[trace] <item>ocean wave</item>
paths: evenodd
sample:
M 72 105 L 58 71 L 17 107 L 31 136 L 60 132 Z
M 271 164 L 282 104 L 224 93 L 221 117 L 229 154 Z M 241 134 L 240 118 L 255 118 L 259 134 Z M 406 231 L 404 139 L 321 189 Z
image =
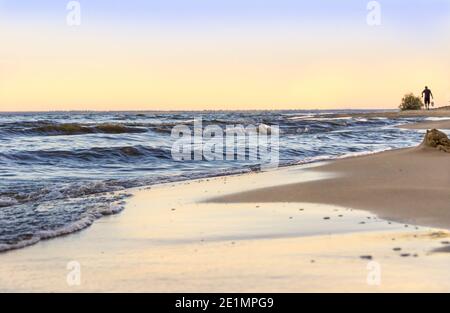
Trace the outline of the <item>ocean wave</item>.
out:
M 79 124 L 53 124 L 32 128 L 29 132 L 48 135 L 73 135 L 88 134 L 99 133 L 112 134 L 135 133 L 140 133 L 148 131 L 146 129 L 128 127 L 124 125 L 120 124 L 102 124 L 98 125 L 90 126 Z
M 301 120 L 305 120 L 310 119 L 308 120 L 314 119 L 315 115 L 301 115 L 299 116 L 295 116 L 287 118 L 287 120 L 294 120 L 292 121 Z
M 85 211 L 77 217 L 77 219 L 61 226 L 57 223 L 53 226 L 50 221 L 36 221 L 36 224 L 40 224 L 38 228 L 23 229 L 23 233 L 16 233 L 15 236 L 9 236 L 8 240 L 2 240 L 3 233 L 9 229 L 4 226 L 0 232 L 0 253 L 3 252 L 23 248 L 37 243 L 40 241 L 66 235 L 80 231 L 92 225 L 95 221 L 103 216 L 118 214 L 123 210 L 126 202 L 123 200 L 131 196 L 128 194 L 127 194 L 113 196 L 109 203 L 105 203 L 91 206 L 87 205 Z M 14 222 L 11 222 L 9 228 L 14 227 Z M 29 216 L 28 219 L 33 218 Z M 0 223 L 5 221 L 0 221 Z
M 6 207 L 18 204 L 18 201 L 15 199 L 8 197 L 0 197 L 0 208 L 5 207 Z
M 143 133 L 148 131 L 144 128 L 128 126 L 124 124 L 111 123 L 93 124 L 69 123 L 57 123 L 44 120 L 42 121 L 23 121 L 11 123 L 5 123 L 0 125 L 0 131 L 12 134 L 29 135 L 61 136 L 77 135 L 101 133 L 104 134 L 114 134 L 137 133 Z
M 96 147 L 88 149 L 60 150 L 48 150 L 24 151 L 9 153 L 0 153 L 0 160 L 4 159 L 12 161 L 29 162 L 42 162 L 48 164 L 60 161 L 64 163 L 77 162 L 95 162 L 109 160 L 119 162 L 131 162 L 137 158 L 142 157 L 148 157 L 158 159 L 168 159 L 172 158 L 170 149 L 139 146 L 123 146 L 121 147 Z
M 0 208 L 4 208 L 31 203 L 40 204 L 44 202 L 59 200 L 79 198 L 94 195 L 111 192 L 117 192 L 126 188 L 121 185 L 120 181 L 111 180 L 109 181 L 75 182 L 71 183 L 54 183 L 48 182 L 42 185 L 35 184 L 34 186 L 12 186 L 11 189 L 2 191 L 0 195 L 0 200 L 2 204 Z

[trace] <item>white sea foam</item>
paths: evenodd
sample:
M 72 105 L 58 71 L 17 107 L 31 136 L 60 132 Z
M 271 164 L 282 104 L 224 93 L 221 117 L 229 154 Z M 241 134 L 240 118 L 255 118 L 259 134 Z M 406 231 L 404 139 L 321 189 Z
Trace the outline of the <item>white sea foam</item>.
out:
M 313 121 L 334 121 L 347 120 L 351 120 L 354 118 L 352 117 L 330 117 L 322 116 L 320 117 L 312 117 L 304 118 L 304 120 Z
M 382 149 L 379 149 L 371 151 L 358 152 L 345 154 L 340 156 L 320 156 L 308 158 L 303 159 L 303 160 L 299 162 L 295 164 L 306 164 L 318 162 L 332 161 L 354 157 L 364 156 L 371 155 L 387 151 L 392 150 L 392 148 L 386 148 Z
M 448 117 L 429 117 L 425 118 L 425 121 L 445 121 L 450 120 Z
M 5 207 L 15 205 L 19 202 L 18 201 L 14 199 L 6 197 L 0 197 L 0 207 Z
M 304 115 L 300 116 L 296 116 L 288 118 L 287 120 L 300 120 L 311 119 L 315 117 L 315 115 Z
M 34 235 L 30 238 L 16 243 L 10 244 L 0 244 L 0 252 L 17 249 L 23 248 L 37 243 L 42 240 L 46 240 L 57 237 L 66 235 L 80 231 L 87 228 L 92 225 L 95 221 L 103 216 L 113 215 L 119 213 L 123 210 L 126 203 L 125 201 L 121 201 L 113 203 L 105 205 L 101 205 L 90 210 L 82 215 L 80 219 L 74 222 L 54 230 L 50 230 L 40 231 Z
M 0 244 L 0 252 L 3 252 L 16 249 L 19 249 L 35 244 L 41 240 L 41 238 L 37 236 L 34 236 L 30 239 L 24 240 L 17 243 L 11 244 Z

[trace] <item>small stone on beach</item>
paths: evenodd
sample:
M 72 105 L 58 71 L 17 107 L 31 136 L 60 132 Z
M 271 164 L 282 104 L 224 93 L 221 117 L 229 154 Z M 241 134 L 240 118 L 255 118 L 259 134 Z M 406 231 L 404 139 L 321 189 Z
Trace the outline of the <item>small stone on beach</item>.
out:
M 404 253 L 406 254 L 402 254 L 399 256 L 404 257 L 409 257 L 412 255 L 408 253 Z

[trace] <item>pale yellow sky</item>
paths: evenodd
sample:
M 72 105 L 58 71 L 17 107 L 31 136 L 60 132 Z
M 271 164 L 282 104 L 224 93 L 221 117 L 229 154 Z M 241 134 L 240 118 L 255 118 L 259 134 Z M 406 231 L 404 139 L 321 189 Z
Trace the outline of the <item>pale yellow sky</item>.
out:
M 317 27 L 313 30 L 306 28 L 267 25 L 263 27 L 229 27 L 217 29 L 148 29 L 136 32 L 128 28 L 111 30 L 87 28 L 52 27 L 39 22 L 31 26 L 7 21 L 0 24 L 0 111 L 101 110 L 278 109 L 386 108 L 396 108 L 403 94 L 411 91 L 419 94 L 426 83 L 434 90 L 437 105 L 447 105 L 450 100 L 450 66 L 448 37 L 434 41 L 429 49 L 425 49 L 420 40 L 415 38 L 405 38 L 381 28 L 365 28 L 352 30 L 350 26 L 333 29 Z

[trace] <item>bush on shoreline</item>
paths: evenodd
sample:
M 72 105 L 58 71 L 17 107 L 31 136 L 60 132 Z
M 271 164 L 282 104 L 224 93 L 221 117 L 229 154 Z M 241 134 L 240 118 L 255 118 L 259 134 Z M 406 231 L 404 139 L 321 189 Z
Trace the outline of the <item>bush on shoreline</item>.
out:
M 420 110 L 423 108 L 424 104 L 421 98 L 416 96 L 412 93 L 409 93 L 404 96 L 401 103 L 400 108 L 402 111 L 411 110 Z

